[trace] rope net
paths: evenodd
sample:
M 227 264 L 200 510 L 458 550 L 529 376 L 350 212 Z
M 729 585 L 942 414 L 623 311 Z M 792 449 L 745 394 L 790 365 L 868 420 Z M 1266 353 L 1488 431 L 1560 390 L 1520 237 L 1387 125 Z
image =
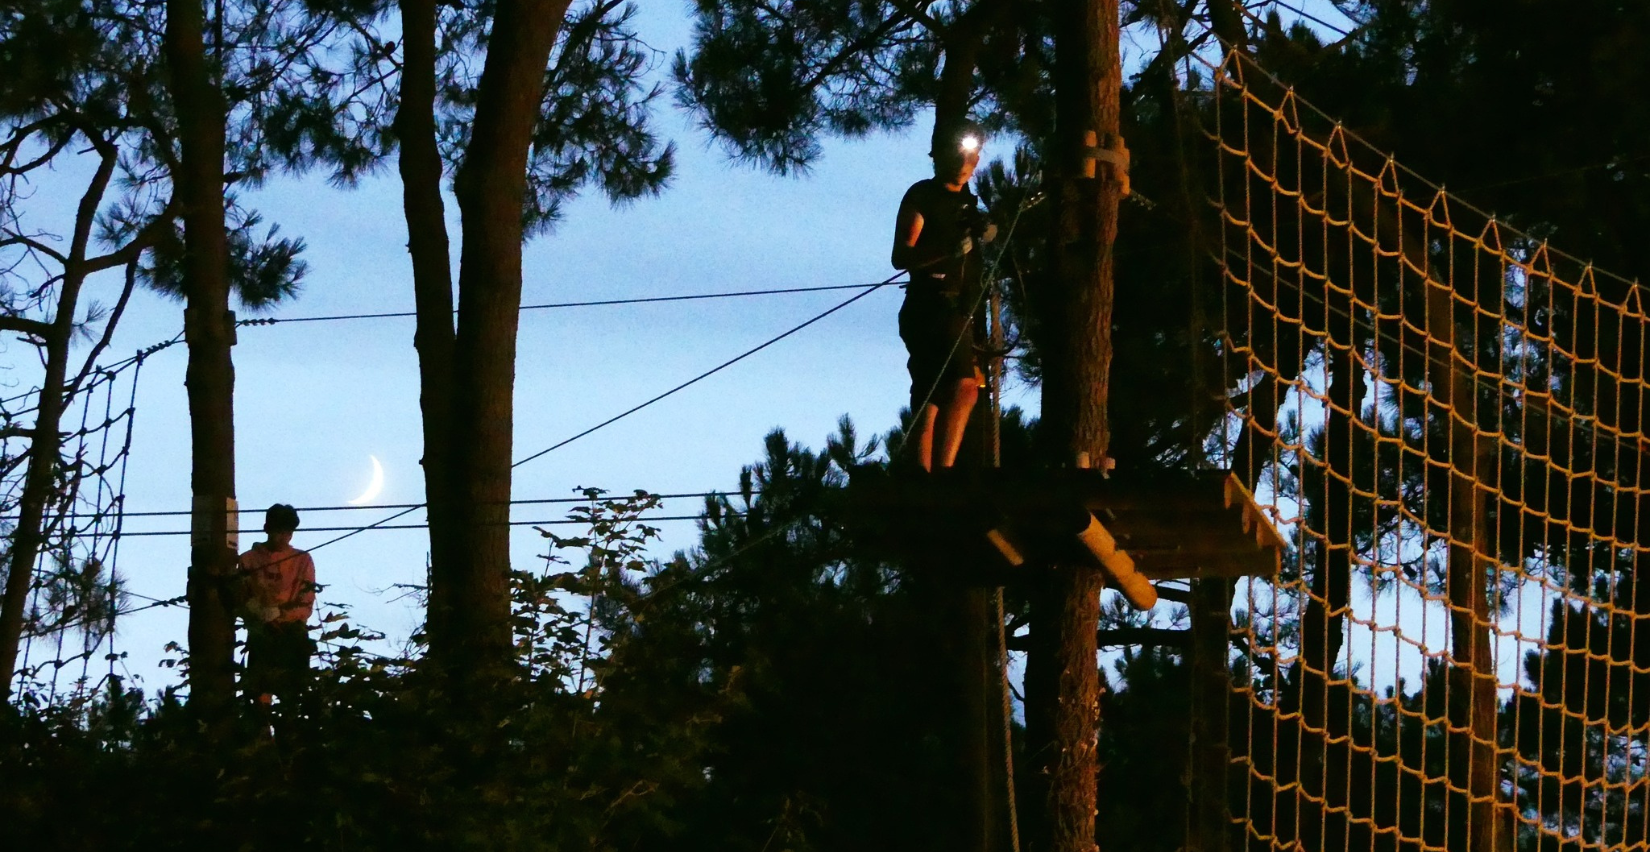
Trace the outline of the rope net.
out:
M 1233 588 L 1227 800 L 1193 805 L 1223 808 L 1232 830 L 1215 843 L 1261 849 L 1636 849 L 1650 844 L 1650 586 L 1635 581 L 1641 563 L 1650 568 L 1650 441 L 1645 432 L 1650 322 L 1640 288 L 1570 258 L 1432 186 L 1327 118 L 1236 52 L 1188 89 L 1190 109 L 1208 142 L 1199 167 L 1220 235 L 1208 247 L 1221 277 L 1222 332 L 1215 337 L 1226 382 L 1204 452 L 1246 480 L 1293 546 L 1278 577 L 1242 579 Z
M 111 676 L 122 655 L 115 650 L 116 619 L 125 612 L 126 593 L 116 567 L 124 510 L 124 481 L 131 445 L 137 383 L 145 352 L 136 357 L 91 372 L 69 395 L 61 423 L 65 430 L 51 495 L 45 507 L 42 524 L 43 542 L 31 579 L 13 693 L 28 700 L 55 701 L 63 688 L 91 695 L 104 685 L 101 677 L 93 682 L 93 662 L 105 663 L 103 677 Z M 14 534 L 32 443 L 27 429 L 0 430 L 0 514 L 8 534 Z M 2 415 L 7 423 L 30 414 L 31 410 Z M 7 564 L 0 560 L 0 575 Z

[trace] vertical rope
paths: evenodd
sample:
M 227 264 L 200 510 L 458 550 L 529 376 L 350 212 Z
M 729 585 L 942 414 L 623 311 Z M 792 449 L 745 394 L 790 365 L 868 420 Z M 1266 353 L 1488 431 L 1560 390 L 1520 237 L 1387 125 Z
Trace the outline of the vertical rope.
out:
M 1009 651 L 1007 642 L 1004 588 L 998 586 L 995 591 L 997 653 L 1000 678 L 1002 729 L 1001 734 L 1004 753 L 1005 806 L 1011 852 L 1020 852 L 1021 844 L 1019 831 L 1012 731 L 1013 703 Z M 988 429 L 992 467 L 1001 468 L 1001 389 L 1004 370 L 1005 336 L 1002 324 L 1002 308 L 1000 288 L 994 276 L 984 282 L 989 294 L 989 323 L 992 354 L 989 369 L 991 421 Z
M 119 453 L 119 474 L 112 500 L 115 515 L 111 535 L 112 540 L 108 565 L 108 610 L 106 631 L 108 647 L 108 676 L 113 683 L 115 665 L 119 657 L 116 645 L 117 620 L 119 615 L 119 582 L 118 571 L 120 547 L 124 525 L 126 486 L 132 440 L 135 429 L 136 397 L 146 353 L 140 350 L 132 360 L 132 374 L 127 408 L 125 433 Z
M 98 444 L 98 461 L 95 467 L 96 479 L 92 503 L 91 539 L 88 560 L 95 559 L 99 573 L 111 571 L 103 546 L 103 527 L 105 520 L 104 497 L 109 488 L 107 473 L 112 466 L 109 460 L 110 433 L 115 420 L 113 405 L 114 377 L 110 376 L 106 386 L 103 409 L 104 425 L 100 432 Z M 85 586 L 80 589 L 88 599 L 83 605 L 87 608 L 86 621 L 82 628 L 82 671 L 79 679 L 80 689 L 87 688 L 91 659 L 94 651 L 103 644 L 104 636 L 101 632 L 105 619 L 101 618 L 94 622 L 90 619 L 91 597 L 102 594 L 106 583 L 98 583 L 96 588 Z M 112 606 L 113 602 L 105 598 L 104 603 Z
M 1005 792 L 1010 844 L 1011 852 L 1020 852 L 1021 848 L 1017 806 L 1017 797 L 1012 733 L 1013 707 L 1012 687 L 1010 677 L 1010 659 L 1006 638 L 1006 614 L 1003 588 L 998 587 L 995 597 L 998 625 L 998 662 L 1001 674 L 1002 715 L 1003 719 L 1002 735 L 1005 758 Z

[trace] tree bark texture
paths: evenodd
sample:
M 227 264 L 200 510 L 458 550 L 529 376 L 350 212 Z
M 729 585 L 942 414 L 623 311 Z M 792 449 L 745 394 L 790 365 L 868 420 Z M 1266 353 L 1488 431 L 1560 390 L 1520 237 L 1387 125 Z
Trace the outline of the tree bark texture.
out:
M 224 598 L 222 587 L 238 556 L 228 540 L 228 501 L 235 496 L 234 377 L 231 352 L 234 330 L 229 311 L 228 247 L 224 205 L 225 101 L 211 78 L 204 42 L 204 11 L 200 0 L 167 0 L 165 55 L 170 68 L 169 86 L 176 113 L 181 152 L 173 189 L 184 223 L 183 288 L 186 294 L 185 334 L 189 352 L 186 379 L 191 418 L 193 492 L 196 508 L 192 524 L 191 564 L 188 590 L 191 699 L 209 711 L 233 697 L 234 618 Z
M 951 565 L 930 565 L 912 587 L 920 615 L 915 621 L 927 635 L 913 638 L 933 651 L 932 688 L 925 690 L 927 703 L 924 714 L 930 721 L 942 757 L 930 796 L 922 797 L 930 806 L 920 818 L 928 827 L 923 833 L 939 848 L 961 852 L 987 852 L 998 845 L 1001 790 L 993 786 L 992 756 L 1001 751 L 992 738 L 1000 739 L 1001 728 L 993 726 L 992 702 L 1000 702 L 1000 694 L 995 689 L 995 637 L 988 634 L 989 620 L 996 612 L 983 589 L 957 580 Z
M 1190 741 L 1191 745 L 1191 785 L 1187 798 L 1192 811 L 1188 820 L 1187 849 L 1191 852 L 1227 852 L 1231 845 L 1229 724 L 1231 691 L 1230 658 L 1231 609 L 1235 581 L 1225 577 L 1194 580 L 1189 611 L 1191 638 L 1188 657 L 1191 679 Z
M 1085 131 L 1094 131 L 1102 148 L 1119 136 L 1119 96 L 1121 76 L 1117 48 L 1117 4 L 1112 0 L 1061 0 L 1055 5 L 1057 130 L 1054 145 L 1056 170 L 1050 183 L 1054 225 L 1050 256 L 1056 292 L 1047 298 L 1047 317 L 1058 357 L 1046 359 L 1042 419 L 1058 462 L 1068 464 L 1077 453 L 1088 452 L 1096 465 L 1109 443 L 1108 407 L 1110 366 L 1112 358 L 1113 254 L 1121 185 L 1106 162 L 1096 164 L 1096 179 L 1083 179 Z
M 7 557 L 7 581 L 0 610 L 0 661 L 6 676 L 0 687 L 0 703 L 9 700 L 21 642 L 24 617 L 34 578 L 34 567 L 44 543 L 45 512 L 62 466 L 61 419 L 67 402 L 67 370 L 79 297 L 88 272 L 86 268 L 87 252 L 100 204 L 118 161 L 113 145 L 98 145 L 101 161 L 77 208 L 74 233 L 67 253 L 53 318 L 43 340 L 45 352 L 44 369 L 23 487 L 18 506 L 18 516 Z
M 503 672 L 509 663 L 511 642 L 508 590 L 514 375 L 522 278 L 523 213 L 529 143 L 540 112 L 546 63 L 571 0 L 502 0 L 496 7 L 486 61 L 481 76 L 470 140 L 454 184 L 462 219 L 462 242 L 450 431 L 452 516 L 440 520 L 451 530 L 453 564 L 432 576 L 431 607 L 443 617 L 432 624 L 431 655 L 455 675 L 486 678 Z M 448 534 L 432 531 L 432 541 Z
M 463 562 L 463 543 L 453 504 L 457 495 L 452 470 L 452 428 L 455 334 L 450 249 L 442 190 L 444 168 L 435 133 L 437 5 L 435 0 L 402 0 L 403 52 L 400 98 L 394 126 L 399 140 L 399 162 L 417 316 L 414 344 L 419 357 L 421 410 L 423 419 L 423 467 L 430 534 L 431 585 L 443 588 L 443 594 L 430 596 L 427 634 L 445 637 L 451 635 L 447 606 L 453 598 L 444 592 L 456 582 L 454 572 Z
M 1101 147 L 1115 147 L 1119 134 L 1121 76 L 1117 0 L 1061 0 L 1054 4 L 1056 120 L 1051 184 L 1054 228 L 1049 240 L 1053 291 L 1045 296 L 1046 321 L 1054 346 L 1045 361 L 1042 424 L 1054 464 L 1071 464 L 1081 453 L 1100 465 L 1109 447 L 1107 400 L 1112 347 L 1113 255 L 1121 182 L 1112 166 L 1096 162 L 1093 179 L 1085 177 L 1090 132 Z M 1034 644 L 1027 671 L 1028 777 L 1028 848 L 1037 852 L 1087 852 L 1097 847 L 1095 830 L 1099 683 L 1096 639 L 1101 581 L 1097 572 L 1080 566 L 1056 566 L 1044 587 L 1032 593 Z
M 1098 649 L 1095 629 L 1098 622 L 1101 579 L 1097 570 L 1057 565 L 1051 578 L 1032 594 L 1033 645 L 1028 656 L 1025 687 L 1027 738 L 1023 834 L 1028 852 L 1087 852 L 1096 848 L 1095 833 L 1099 707 Z

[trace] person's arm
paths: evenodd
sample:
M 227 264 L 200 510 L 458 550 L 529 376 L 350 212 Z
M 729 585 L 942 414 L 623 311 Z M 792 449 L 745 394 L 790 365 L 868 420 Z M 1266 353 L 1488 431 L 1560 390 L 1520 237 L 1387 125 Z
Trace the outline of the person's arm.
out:
M 238 556 L 233 570 L 221 578 L 221 593 L 227 601 L 232 612 L 239 612 L 253 599 L 255 592 L 252 586 L 253 580 L 250 567 L 246 561 L 250 552 Z
M 971 241 L 966 237 L 956 246 L 920 251 L 916 248 L 924 223 L 917 199 L 918 191 L 914 187 L 902 200 L 898 213 L 891 257 L 894 268 L 916 272 L 966 253 L 971 247 Z
M 306 552 L 302 557 L 299 575 L 299 586 L 291 607 L 294 612 L 301 616 L 302 621 L 307 622 L 311 617 L 316 594 L 316 574 L 315 567 L 312 557 Z

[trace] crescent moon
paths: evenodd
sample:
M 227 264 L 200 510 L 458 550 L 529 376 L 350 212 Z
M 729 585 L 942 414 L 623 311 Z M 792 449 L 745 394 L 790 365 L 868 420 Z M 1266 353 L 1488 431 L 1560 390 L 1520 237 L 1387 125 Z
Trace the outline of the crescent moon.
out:
M 361 495 L 352 500 L 348 501 L 349 505 L 363 505 L 377 498 L 382 490 L 384 483 L 384 472 L 381 464 L 375 456 L 369 456 L 373 469 L 371 480 Z

